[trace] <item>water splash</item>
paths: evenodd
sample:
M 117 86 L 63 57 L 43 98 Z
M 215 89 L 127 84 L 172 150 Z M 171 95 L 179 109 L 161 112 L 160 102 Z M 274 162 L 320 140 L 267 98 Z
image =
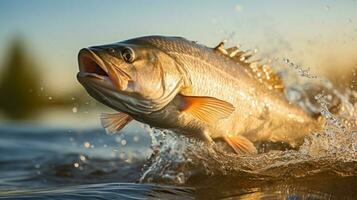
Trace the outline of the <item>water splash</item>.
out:
M 357 161 L 357 120 L 357 111 L 356 113 L 357 105 L 353 99 L 357 96 L 357 92 L 346 89 L 345 93 L 343 94 L 337 90 L 333 90 L 334 95 L 338 97 L 341 102 L 339 111 L 335 114 L 333 114 L 329 111 L 328 106 L 329 102 L 327 96 L 322 93 L 315 96 L 316 99 L 321 106 L 321 115 L 325 120 L 324 128 L 322 132 L 313 134 L 306 138 L 304 143 L 300 150 L 300 152 L 316 157 L 333 157 L 347 161 Z
M 308 69 L 297 67 L 289 62 L 293 69 L 297 69 L 300 76 L 309 80 L 316 79 L 329 94 L 323 91 L 312 97 L 302 94 L 296 102 L 307 109 L 314 110 L 321 113 L 319 121 L 323 127 L 321 131 L 312 133 L 306 137 L 299 149 L 278 151 L 271 149 L 266 149 L 260 154 L 252 156 L 244 155 L 238 155 L 225 151 L 223 144 L 219 144 L 209 147 L 198 141 L 187 138 L 166 130 L 150 129 L 149 133 L 153 143 L 152 147 L 153 152 L 143 168 L 139 182 L 147 182 L 181 184 L 199 184 L 216 183 L 220 180 L 238 180 L 243 184 L 254 184 L 259 181 L 292 180 L 298 178 L 306 178 L 314 176 L 328 177 L 335 176 L 357 176 L 357 92 L 348 89 L 338 90 L 329 82 L 311 74 Z M 339 103 L 338 112 L 332 112 L 330 103 L 337 99 Z M 306 92 L 302 86 L 300 92 Z
M 296 70 L 298 74 L 302 77 L 308 77 L 306 78 L 316 79 L 317 77 L 318 76 L 311 73 L 311 69 L 312 68 L 308 67 L 305 69 L 302 67 L 292 62 L 288 59 L 287 58 L 283 58 L 283 61 L 289 65 L 292 69 Z

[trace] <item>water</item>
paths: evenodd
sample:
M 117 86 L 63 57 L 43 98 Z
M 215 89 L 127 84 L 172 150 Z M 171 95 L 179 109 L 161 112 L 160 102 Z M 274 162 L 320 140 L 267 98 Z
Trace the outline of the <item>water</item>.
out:
M 221 145 L 208 150 L 198 142 L 169 133 L 156 130 L 146 130 L 136 124 L 126 129 L 122 136 L 108 136 L 102 129 L 82 130 L 53 129 L 21 125 L 2 125 L 0 131 L 0 199 L 155 199 L 190 199 L 194 198 L 205 199 L 273 199 L 277 198 L 294 199 L 357 199 L 357 158 L 356 153 L 357 141 L 357 133 L 341 133 L 331 132 L 324 134 L 317 134 L 308 138 L 302 147 L 298 150 L 271 151 L 253 156 L 239 156 L 223 151 Z M 153 148 L 149 147 L 153 138 Z
M 151 129 L 138 123 L 133 123 L 124 129 L 120 135 L 109 136 L 102 128 L 92 129 L 59 129 L 23 124 L 0 124 L 0 199 L 357 199 L 357 93 L 347 89 L 337 90 L 328 82 L 323 82 L 325 90 L 312 97 L 306 94 L 308 84 L 291 84 L 299 87 L 288 87 L 286 94 L 288 98 L 298 104 L 310 113 L 321 113 L 324 130 L 310 134 L 299 148 L 293 149 L 282 143 L 257 143 L 259 154 L 251 156 L 233 154 L 224 144 L 218 143 L 210 148 L 197 141 L 180 136 L 168 131 Z M 336 99 L 340 106 L 336 112 L 329 109 Z

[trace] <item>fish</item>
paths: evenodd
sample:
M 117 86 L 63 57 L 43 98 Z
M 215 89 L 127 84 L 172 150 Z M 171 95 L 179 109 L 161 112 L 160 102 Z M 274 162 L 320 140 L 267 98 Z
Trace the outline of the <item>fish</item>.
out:
M 284 84 L 279 75 L 273 71 L 271 67 L 258 61 L 251 61 L 252 52 L 241 50 L 238 46 L 225 49 L 223 41 L 213 48 L 179 37 L 154 35 L 135 38 L 115 43 L 88 47 L 80 50 L 78 56 L 79 71 L 76 78 L 86 90 L 88 94 L 101 103 L 113 109 L 116 113 L 101 115 L 101 124 L 109 134 L 117 133 L 130 122 L 135 120 L 160 129 L 167 129 L 190 138 L 195 138 L 208 145 L 214 145 L 216 140 L 224 141 L 236 154 L 254 154 L 258 152 L 254 144 L 261 141 L 278 142 L 284 142 L 294 147 L 302 143 L 305 136 L 320 128 L 317 119 L 312 117 L 299 107 L 285 98 L 284 91 Z

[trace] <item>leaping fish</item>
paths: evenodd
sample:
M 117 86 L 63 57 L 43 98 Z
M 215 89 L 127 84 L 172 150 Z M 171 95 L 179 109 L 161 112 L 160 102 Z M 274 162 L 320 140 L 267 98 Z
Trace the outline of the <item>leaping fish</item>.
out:
M 111 44 L 81 49 L 78 56 L 79 67 L 78 80 L 92 97 L 107 106 L 117 111 L 113 114 L 102 114 L 101 119 L 102 124 L 108 133 L 116 133 L 131 121 L 136 120 L 161 129 L 169 129 L 179 134 L 200 139 L 209 145 L 218 139 L 222 139 L 237 153 L 246 153 L 253 154 L 258 152 L 253 143 L 259 141 L 285 142 L 295 146 L 302 142 L 304 136 L 320 128 L 317 120 L 311 117 L 299 107 L 287 101 L 283 94 L 284 86 L 278 75 L 267 65 L 249 61 L 252 54 L 235 47 L 225 49 L 223 42 L 212 48 L 178 37 L 151 36 L 145 36 Z

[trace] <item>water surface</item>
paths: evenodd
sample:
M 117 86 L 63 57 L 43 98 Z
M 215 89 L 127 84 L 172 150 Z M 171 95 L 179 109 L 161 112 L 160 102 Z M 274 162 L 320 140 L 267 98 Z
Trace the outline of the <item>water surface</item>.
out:
M 301 150 L 274 151 L 251 157 L 239 156 L 224 152 L 219 149 L 214 150 L 205 148 L 196 141 L 191 141 L 173 134 L 155 130 L 148 130 L 135 123 L 125 130 L 120 136 L 109 136 L 101 129 L 80 130 L 70 129 L 57 129 L 26 125 L 1 125 L 0 132 L 0 199 L 137 199 L 190 199 L 194 198 L 205 199 L 269 199 L 273 198 L 300 199 L 338 199 L 343 198 L 352 199 L 357 197 L 357 163 L 355 155 L 346 153 L 344 158 L 338 157 L 332 159 L 327 155 L 320 157 L 303 154 Z M 152 138 L 154 142 L 154 154 L 150 147 Z

